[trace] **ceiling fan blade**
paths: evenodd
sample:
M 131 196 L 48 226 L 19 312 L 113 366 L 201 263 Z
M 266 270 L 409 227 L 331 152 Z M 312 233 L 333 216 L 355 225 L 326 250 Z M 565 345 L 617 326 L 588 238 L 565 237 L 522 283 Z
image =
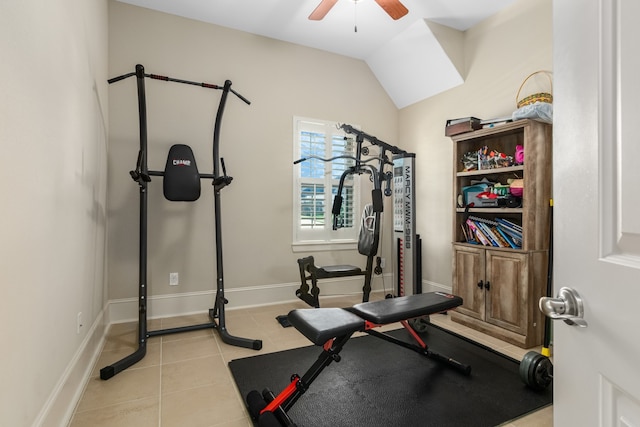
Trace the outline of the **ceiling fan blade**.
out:
M 321 0 L 320 4 L 316 7 L 314 11 L 309 15 L 308 19 L 313 20 L 320 20 L 324 18 L 324 17 L 335 4 L 338 0 Z
M 398 0 L 375 0 L 390 16 L 392 19 L 396 20 L 404 16 L 408 13 L 408 9 Z

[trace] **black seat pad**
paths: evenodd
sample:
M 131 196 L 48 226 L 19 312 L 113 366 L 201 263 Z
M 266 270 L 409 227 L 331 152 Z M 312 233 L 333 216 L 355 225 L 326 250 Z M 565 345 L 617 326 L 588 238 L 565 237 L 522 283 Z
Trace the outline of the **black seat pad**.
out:
M 319 308 L 317 309 L 296 309 L 288 313 L 288 319 L 291 324 L 307 338 L 315 344 L 322 345 L 330 339 L 340 336 L 351 334 L 364 328 L 365 321 L 356 315 L 342 308 Z
M 360 317 L 376 324 L 387 324 L 418 317 L 441 312 L 454 308 L 462 304 L 463 300 L 460 297 L 440 292 L 425 293 L 357 304 L 348 309 Z
M 364 274 L 361 268 L 356 266 L 350 265 L 334 265 L 330 266 L 316 267 L 316 274 L 318 278 L 323 278 L 342 277 L 354 275 L 360 275 Z

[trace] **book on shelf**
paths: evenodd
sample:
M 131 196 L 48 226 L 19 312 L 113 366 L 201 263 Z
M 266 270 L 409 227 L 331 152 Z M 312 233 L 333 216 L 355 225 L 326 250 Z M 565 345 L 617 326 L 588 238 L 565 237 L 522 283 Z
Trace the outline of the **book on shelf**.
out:
M 496 228 L 498 232 L 499 232 L 501 236 L 511 248 L 515 249 L 519 249 L 523 246 L 520 244 L 518 245 L 510 235 L 503 230 L 502 230 L 500 226 L 499 226 L 497 227 Z
M 503 227 L 511 228 L 517 231 L 522 232 L 522 227 L 519 225 L 513 222 L 506 219 L 500 218 L 496 218 L 496 222 L 500 223 L 499 224 L 505 226 Z
M 522 240 L 522 233 L 520 232 L 514 231 L 505 227 L 501 225 L 496 226 L 501 230 L 508 234 L 510 236 L 517 242 L 521 242 Z
M 491 226 L 483 222 L 478 222 L 477 224 L 479 227 L 483 232 L 489 239 L 491 243 L 494 247 L 505 247 L 498 238 L 497 236 L 494 232 Z
M 497 218 L 496 220 L 498 223 L 498 228 L 502 230 L 506 233 L 513 239 L 515 243 L 521 246 L 522 244 L 522 227 L 514 223 L 508 221 L 501 218 Z
M 478 242 L 486 246 L 491 246 L 491 243 L 481 230 L 477 226 L 473 221 L 468 219 L 466 222 L 469 232 L 467 233 L 470 238 L 472 237 Z M 466 240 L 470 242 L 470 239 Z
M 467 219 L 466 223 L 470 231 L 467 234 L 474 237 L 477 241 L 485 246 L 489 246 L 500 247 L 501 245 L 499 241 L 495 235 L 490 229 L 488 225 L 482 222 L 471 220 L 473 219 Z
M 470 219 L 473 221 L 486 224 L 493 226 L 497 226 L 498 224 L 498 222 L 497 221 L 482 217 L 479 217 L 471 215 L 467 218 Z
M 467 241 L 475 240 L 483 245 L 488 246 L 517 249 L 522 249 L 522 227 L 510 221 L 505 220 L 501 218 L 495 218 L 495 220 L 474 216 L 469 216 L 466 221 L 467 231 L 466 233 L 463 226 L 463 233 Z

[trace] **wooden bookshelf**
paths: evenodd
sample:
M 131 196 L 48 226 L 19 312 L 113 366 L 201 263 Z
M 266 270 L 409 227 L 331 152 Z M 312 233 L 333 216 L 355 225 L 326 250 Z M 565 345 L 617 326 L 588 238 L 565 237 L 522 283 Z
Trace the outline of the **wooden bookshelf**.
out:
M 451 319 L 524 348 L 536 346 L 542 342 L 544 318 L 537 307 L 538 301 L 546 292 L 548 260 L 552 154 L 552 125 L 530 120 L 521 120 L 494 127 L 453 136 L 454 151 L 453 202 L 453 293 L 462 297 L 465 303 L 453 313 Z M 483 178 L 491 182 L 506 184 L 509 177 L 523 179 L 524 185 L 521 206 L 513 208 L 505 207 L 474 207 L 467 209 L 458 205 L 458 195 L 462 194 L 462 189 Z M 467 241 L 461 227 L 470 215 L 494 221 L 497 217 L 507 219 L 522 226 L 522 246 L 518 248 L 487 246 Z M 465 153 L 476 151 L 483 147 L 513 155 L 516 145 L 524 146 L 524 164 L 498 168 L 463 171 L 462 159 Z

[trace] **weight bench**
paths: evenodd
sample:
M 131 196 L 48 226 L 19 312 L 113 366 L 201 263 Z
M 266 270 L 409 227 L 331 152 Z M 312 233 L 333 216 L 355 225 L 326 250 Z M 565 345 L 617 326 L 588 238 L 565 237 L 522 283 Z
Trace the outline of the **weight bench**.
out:
M 249 392 L 246 398 L 247 406 L 252 417 L 262 427 L 296 426 L 287 413 L 323 370 L 333 362 L 338 362 L 342 359 L 339 354 L 346 343 L 357 332 L 364 332 L 370 335 L 415 351 L 420 354 L 451 366 L 466 375 L 470 374 L 471 367 L 430 350 L 414 329 L 410 325 L 408 320 L 447 311 L 461 305 L 463 301 L 460 297 L 440 292 L 432 292 L 357 304 L 348 308 L 295 309 L 288 313 L 288 318 L 292 325 L 314 344 L 323 347 L 322 353 L 302 377 L 296 374 L 292 375 L 290 384 L 276 397 L 268 388 L 261 393 L 255 390 Z M 400 322 L 416 341 L 417 345 L 403 341 L 384 333 L 372 329 L 396 322 Z

